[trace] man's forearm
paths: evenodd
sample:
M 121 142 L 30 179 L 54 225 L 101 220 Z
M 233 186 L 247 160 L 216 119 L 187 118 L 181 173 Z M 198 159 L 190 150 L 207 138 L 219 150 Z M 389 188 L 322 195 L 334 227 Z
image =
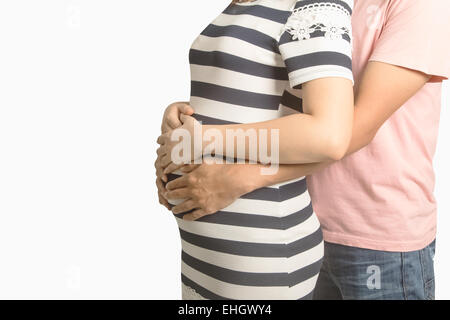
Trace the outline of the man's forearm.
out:
M 219 132 L 224 139 L 222 150 L 215 150 L 216 154 L 219 154 L 230 157 L 235 157 L 260 162 L 265 161 L 259 157 L 268 153 L 273 156 L 273 148 L 277 148 L 278 159 L 271 159 L 283 164 L 314 163 L 328 159 L 332 156 L 327 154 L 326 150 L 332 150 L 331 143 L 327 143 L 327 139 L 331 141 L 332 134 L 327 132 L 322 124 L 309 114 L 295 114 L 268 121 L 253 123 L 222 125 L 204 125 L 204 131 L 215 130 Z M 272 136 L 276 129 L 278 136 L 274 141 Z M 235 143 L 235 136 L 227 136 L 232 133 L 238 135 Z M 261 147 L 266 148 L 267 151 L 261 152 Z M 265 134 L 263 138 L 260 136 L 262 131 Z M 234 145 L 232 149 L 227 148 L 230 145 Z M 301 140 L 297 137 L 303 137 Z M 260 145 L 263 141 L 264 145 Z
M 216 155 L 221 155 L 233 158 L 240 158 L 265 163 L 270 152 L 270 162 L 286 164 L 313 163 L 324 161 L 341 159 L 347 148 L 350 141 L 354 107 L 353 88 L 351 82 L 346 79 L 332 77 L 310 81 L 302 85 L 302 107 L 308 112 L 287 115 L 279 118 L 258 122 L 217 125 L 204 125 L 202 128 L 216 138 L 216 133 L 222 143 L 215 145 L 214 151 Z M 238 142 L 245 139 L 245 143 L 233 143 L 238 135 Z M 278 155 L 274 160 L 274 152 Z
M 247 191 L 248 192 L 264 187 L 298 178 L 312 174 L 322 169 L 335 162 L 336 161 L 327 161 L 318 163 L 298 164 L 280 164 L 277 173 L 272 175 L 261 175 L 260 171 L 266 165 L 258 164 L 244 164 L 239 169 L 239 180 L 244 184 Z M 365 114 L 364 109 L 355 108 L 353 132 L 350 144 L 345 156 L 347 156 L 365 147 L 373 138 L 376 132 L 370 122 L 374 121 Z
M 260 188 L 280 183 L 313 174 L 331 163 L 332 161 L 328 162 L 305 164 L 290 164 L 280 165 L 276 174 L 266 175 L 261 174 L 261 169 L 268 166 L 260 164 L 245 164 L 233 165 L 238 172 L 236 176 L 244 189 L 244 193 L 248 193 Z
M 260 171 L 266 165 L 258 164 L 244 164 L 239 170 L 240 177 L 239 180 L 242 181 L 250 192 L 259 188 L 266 187 L 275 184 L 280 183 L 312 174 L 322 169 L 335 162 L 330 160 L 318 163 L 298 164 L 280 164 L 277 173 L 272 175 L 261 175 Z M 373 138 L 377 130 L 371 130 L 373 126 L 369 125 L 371 120 L 365 114 L 363 109 L 355 108 L 355 122 L 354 122 L 352 138 L 346 154 L 346 156 L 350 155 L 365 147 Z

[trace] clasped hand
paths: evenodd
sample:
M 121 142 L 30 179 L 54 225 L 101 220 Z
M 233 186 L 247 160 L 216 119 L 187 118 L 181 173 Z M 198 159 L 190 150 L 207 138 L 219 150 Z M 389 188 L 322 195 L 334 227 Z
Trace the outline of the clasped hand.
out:
M 194 126 L 200 124 L 191 116 L 195 111 L 186 103 L 174 103 L 166 109 L 161 128 L 162 134 L 157 141 L 160 145 L 157 151 L 158 156 L 155 162 L 156 176 L 156 183 L 158 190 L 159 202 L 175 214 L 189 212 L 183 216 L 183 220 L 196 220 L 206 215 L 213 214 L 229 205 L 242 195 L 248 192 L 247 184 L 242 183 L 244 171 L 240 172 L 241 166 L 230 164 L 208 164 L 176 163 L 172 161 L 172 151 L 179 142 L 171 139 L 174 130 L 180 128 L 191 134 L 191 154 L 190 161 L 194 160 L 195 149 L 193 143 Z M 181 171 L 183 175 L 169 182 L 167 176 L 177 170 Z M 168 200 L 185 199 L 182 203 L 171 207 Z

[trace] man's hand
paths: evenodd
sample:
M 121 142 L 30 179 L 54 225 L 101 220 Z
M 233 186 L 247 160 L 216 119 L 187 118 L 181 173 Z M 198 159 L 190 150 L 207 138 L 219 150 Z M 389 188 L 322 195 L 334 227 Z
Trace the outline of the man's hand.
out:
M 163 174 L 163 169 L 161 165 L 160 164 L 161 159 L 162 158 L 158 157 L 154 164 L 155 165 L 156 173 L 156 184 L 158 192 L 159 203 L 166 207 L 169 211 L 170 210 L 170 206 L 167 200 L 163 196 L 166 191 L 167 191 L 164 185 L 167 181 L 167 175 Z
M 182 217 L 186 220 L 196 220 L 206 215 L 212 214 L 228 206 L 241 196 L 254 190 L 258 179 L 260 167 L 258 165 L 224 164 L 210 164 L 204 163 L 200 165 L 188 165 L 179 169 L 186 174 L 170 182 L 166 185 L 167 191 L 164 195 L 165 199 L 188 199 L 172 208 L 172 212 L 176 214 L 194 210 L 194 211 Z

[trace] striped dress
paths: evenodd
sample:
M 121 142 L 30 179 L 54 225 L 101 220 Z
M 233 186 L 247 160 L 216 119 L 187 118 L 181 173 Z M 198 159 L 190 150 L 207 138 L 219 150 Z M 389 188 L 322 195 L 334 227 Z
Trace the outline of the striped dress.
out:
M 351 69 L 351 22 L 352 0 L 257 0 L 251 2 L 229 5 L 199 36 L 193 43 L 189 54 L 191 70 L 191 95 L 190 102 L 195 111 L 195 118 L 205 124 L 251 123 L 273 119 L 292 114 L 302 112 L 301 84 L 311 80 L 326 77 L 342 77 L 353 81 Z M 314 213 L 304 177 L 280 184 L 259 189 L 243 196 L 227 207 L 215 214 L 203 217 L 196 221 L 184 221 L 181 214 L 175 216 L 178 224 L 182 243 L 182 263 L 181 274 L 183 299 L 311 299 L 321 265 L 323 254 L 323 240 L 319 222 Z

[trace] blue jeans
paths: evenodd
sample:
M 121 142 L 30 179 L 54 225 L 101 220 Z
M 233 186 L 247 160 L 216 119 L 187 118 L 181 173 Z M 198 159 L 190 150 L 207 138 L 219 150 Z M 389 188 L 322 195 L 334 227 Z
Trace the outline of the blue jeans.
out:
M 435 250 L 435 240 L 430 245 L 421 250 L 410 252 L 388 252 L 371 250 L 329 243 L 325 243 L 325 256 L 314 293 L 314 300 L 349 300 L 353 299 L 360 300 L 434 300 L 435 295 L 434 272 L 434 265 L 433 261 Z

